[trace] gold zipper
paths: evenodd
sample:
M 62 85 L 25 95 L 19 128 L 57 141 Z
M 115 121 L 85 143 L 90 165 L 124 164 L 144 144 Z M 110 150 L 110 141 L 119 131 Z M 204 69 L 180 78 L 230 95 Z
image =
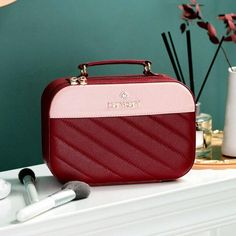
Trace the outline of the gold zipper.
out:
M 78 78 L 80 85 L 87 85 L 87 80 L 86 76 L 81 76 Z
M 79 77 L 72 77 L 69 79 L 70 85 L 74 86 L 75 85 L 84 85 L 82 86 L 87 85 L 87 78 L 85 76 L 81 76 Z

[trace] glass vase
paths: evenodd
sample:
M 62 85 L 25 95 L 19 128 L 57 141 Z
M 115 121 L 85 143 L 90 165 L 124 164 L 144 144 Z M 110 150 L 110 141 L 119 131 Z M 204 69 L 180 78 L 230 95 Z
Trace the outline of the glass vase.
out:
M 211 147 L 212 139 L 212 119 L 211 115 L 205 113 L 201 113 L 200 110 L 201 103 L 197 103 L 196 106 L 196 158 L 204 158 L 211 159 L 212 155 L 212 145 Z

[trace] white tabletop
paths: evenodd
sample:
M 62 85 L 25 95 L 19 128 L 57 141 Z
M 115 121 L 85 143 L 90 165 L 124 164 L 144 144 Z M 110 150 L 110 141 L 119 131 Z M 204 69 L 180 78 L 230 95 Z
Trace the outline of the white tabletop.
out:
M 170 215 L 183 214 L 188 214 L 183 209 L 184 207 L 196 212 L 196 207 L 203 206 L 211 206 L 215 204 L 220 205 L 227 195 L 230 199 L 234 198 L 236 203 L 236 170 L 191 170 L 188 174 L 176 181 L 159 183 L 94 187 L 92 187 L 90 196 L 86 199 L 71 202 L 47 212 L 33 219 L 23 223 L 16 222 L 15 217 L 18 210 L 26 206 L 26 199 L 23 186 L 19 182 L 18 177 L 19 169 L 1 172 L 0 177 L 12 183 L 12 190 L 10 195 L 6 199 L 0 200 L 0 236 L 37 235 L 68 235 L 150 235 L 154 232 L 166 232 L 164 227 L 171 227 L 162 223 L 159 227 L 157 223 L 166 217 L 171 220 Z M 60 189 L 61 185 L 51 174 L 46 165 L 31 166 L 37 177 L 37 187 L 40 199 Z M 189 224 L 194 223 L 194 219 L 189 218 Z M 236 214 L 236 206 L 232 213 Z M 188 223 L 181 222 L 183 225 Z M 224 214 L 229 214 L 228 211 Z

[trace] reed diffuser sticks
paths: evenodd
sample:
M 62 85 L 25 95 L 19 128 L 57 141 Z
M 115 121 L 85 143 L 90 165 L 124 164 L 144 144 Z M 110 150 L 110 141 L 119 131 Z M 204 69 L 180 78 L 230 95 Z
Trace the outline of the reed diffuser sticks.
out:
M 169 58 L 173 67 L 177 80 L 181 81 L 181 80 L 178 69 L 177 68 L 174 58 L 174 56 L 173 55 L 170 47 L 165 33 L 163 31 L 162 36 L 163 40 L 168 54 L 169 56 Z
M 195 98 L 196 103 L 198 102 L 204 88 L 209 77 L 209 75 L 214 64 L 216 58 L 224 40 L 224 35 L 221 39 L 215 52 L 212 60 L 211 61 L 206 74 L 200 87 L 200 89 L 197 95 L 195 95 L 194 71 L 193 65 L 192 54 L 191 41 L 191 37 L 190 30 L 186 30 L 186 35 L 187 53 L 188 59 L 189 79 L 188 83 L 189 83 L 190 90 L 191 90 L 196 99 Z M 183 74 L 179 60 L 173 40 L 169 31 L 168 34 L 170 42 L 170 45 L 167 39 L 166 35 L 163 31 L 162 36 L 163 40 L 170 60 L 174 70 L 177 79 L 186 85 L 186 81 L 184 78 Z
M 184 78 L 180 63 L 179 62 L 178 56 L 176 51 L 174 43 L 170 32 L 168 32 L 168 35 L 171 45 L 174 55 L 176 62 L 179 72 L 180 76 L 181 76 L 181 80 L 184 84 L 186 83 Z
M 190 88 L 194 96 L 195 96 L 195 88 L 194 84 L 193 69 L 192 54 L 191 41 L 191 37 L 189 29 L 188 31 L 187 29 L 186 34 L 187 48 L 188 60 L 189 74 Z
M 224 40 L 224 35 L 221 39 L 219 44 L 214 55 L 209 67 L 204 79 L 200 89 L 198 95 L 196 99 L 196 103 L 198 102 L 204 87 L 207 81 L 209 75 L 214 63 L 219 51 Z

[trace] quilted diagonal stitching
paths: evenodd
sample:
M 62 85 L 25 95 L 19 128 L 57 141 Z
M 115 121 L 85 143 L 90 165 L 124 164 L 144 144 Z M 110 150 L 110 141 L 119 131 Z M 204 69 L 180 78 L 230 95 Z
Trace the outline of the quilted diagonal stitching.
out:
M 176 170 L 167 164 L 168 163 L 163 162 L 163 160 L 159 159 L 157 160 L 155 156 L 142 148 L 134 143 L 129 139 L 128 139 L 122 135 L 117 132 L 117 130 L 111 128 L 106 126 L 106 125 L 102 123 L 96 119 L 89 118 L 91 121 L 97 124 L 102 127 L 109 132 L 119 138 L 123 140 L 125 140 L 125 142 L 129 143 L 129 145 L 134 147 L 138 150 L 144 154 L 148 157 L 162 165 L 164 167 L 172 171 Z
M 148 170 L 144 170 L 140 167 L 128 160 L 124 157 L 123 157 L 109 146 L 101 142 L 101 140 L 97 139 L 93 136 L 89 134 L 83 130 L 78 127 L 74 125 L 70 122 L 67 120 L 63 120 L 63 122 L 67 123 L 70 127 L 82 133 L 94 142 L 103 148 L 107 151 L 113 154 L 118 158 L 122 160 L 127 164 L 127 163 L 136 169 L 145 174 L 153 178 L 157 178 L 150 173 L 146 171 Z
M 192 120 L 192 118 L 188 116 L 184 115 L 187 113 L 179 113 L 178 116 L 186 121 L 188 121 L 188 122 Z
M 59 156 L 60 155 L 54 155 L 58 158 L 57 159 L 61 161 L 65 164 L 72 169 L 73 169 L 77 172 L 78 172 L 82 175 L 87 179 L 95 180 L 94 179 L 94 177 L 90 175 L 87 173 L 86 173 L 77 167 L 73 165 Z
M 141 127 L 139 126 L 135 123 L 129 120 L 126 119 L 128 118 L 122 118 L 124 117 L 120 118 L 129 125 L 133 127 L 140 132 L 144 134 L 152 139 L 156 142 L 158 142 L 155 140 L 158 140 L 159 145 L 160 144 L 164 147 L 166 147 L 171 150 L 175 153 L 177 153 L 179 157 L 183 158 L 182 153 L 173 146 L 166 142 L 162 139 L 161 139 L 157 136 L 149 133 Z
M 157 116 L 153 117 L 154 116 L 149 116 L 149 120 L 150 119 L 166 128 L 167 129 L 171 130 L 172 131 L 181 138 L 182 138 L 189 142 L 189 137 L 184 135 L 184 133 L 179 131 L 179 129 L 175 128 L 170 126 L 168 122 L 163 121 L 163 119 L 159 119 Z
M 125 178 L 115 171 L 114 171 L 107 166 L 102 163 L 101 163 L 92 157 L 92 156 L 81 150 L 76 146 L 75 145 L 70 143 L 63 138 L 56 135 L 53 136 L 59 139 L 65 144 L 67 145 L 76 151 L 80 153 L 85 156 L 87 156 L 90 160 L 94 162 L 108 171 L 114 175 L 115 175 L 123 180 L 125 179 Z

